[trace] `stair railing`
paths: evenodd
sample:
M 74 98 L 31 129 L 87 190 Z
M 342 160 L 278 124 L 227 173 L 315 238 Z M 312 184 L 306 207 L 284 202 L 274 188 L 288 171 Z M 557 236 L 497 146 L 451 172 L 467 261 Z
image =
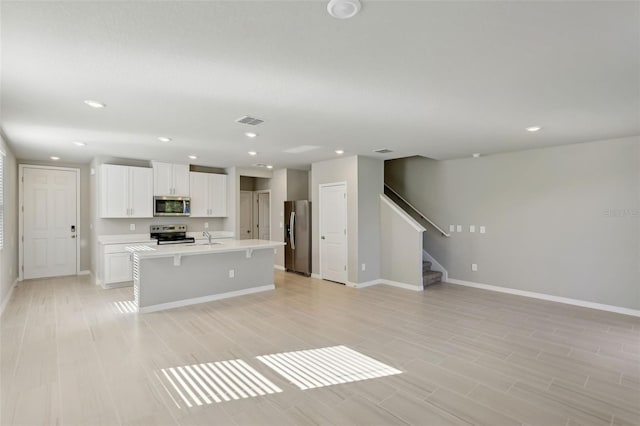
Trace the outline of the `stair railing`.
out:
M 423 219 L 427 222 L 444 236 L 446 237 L 450 237 L 450 234 L 447 233 L 441 228 L 431 220 L 427 217 L 414 206 L 410 203 L 397 192 L 387 184 L 385 182 L 384 187 L 394 194 L 397 197 L 401 200 L 414 211 Z

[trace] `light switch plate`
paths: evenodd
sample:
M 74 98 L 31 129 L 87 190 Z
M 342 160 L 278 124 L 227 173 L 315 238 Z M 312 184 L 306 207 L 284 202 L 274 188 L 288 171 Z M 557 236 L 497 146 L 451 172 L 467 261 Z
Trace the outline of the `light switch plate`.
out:
M 204 227 L 206 230 L 209 226 L 209 223 L 207 222 L 204 223 Z
M 449 232 L 455 232 L 455 226 L 453 225 L 449 225 Z
M 361 268 L 362 271 L 365 271 L 366 269 L 366 264 L 364 263 L 362 263 Z
M 234 278 L 235 276 L 235 271 L 234 269 L 230 269 L 229 272 L 229 278 Z
M 135 224 L 130 224 L 129 229 L 131 230 L 129 231 L 134 231 L 135 229 Z
M 475 230 L 475 225 L 470 225 L 469 230 L 471 233 L 475 233 L 476 229 Z
M 480 226 L 480 232 L 481 234 L 485 234 L 486 233 L 486 229 L 485 226 Z
M 472 264 L 471 266 L 471 270 L 474 271 L 478 271 L 478 265 L 476 264 Z
M 457 225 L 457 232 L 462 232 L 462 227 L 461 225 Z

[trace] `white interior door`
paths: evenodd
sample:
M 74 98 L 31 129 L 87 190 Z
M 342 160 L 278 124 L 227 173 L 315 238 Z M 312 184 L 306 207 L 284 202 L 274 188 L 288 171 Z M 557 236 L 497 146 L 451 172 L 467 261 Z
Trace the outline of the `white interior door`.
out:
M 73 275 L 77 273 L 77 175 L 78 171 L 23 167 L 23 238 L 23 278 L 27 279 L 68 275 Z
M 319 197 L 320 263 L 321 276 L 324 279 L 344 283 L 348 282 L 347 261 L 347 208 L 346 183 L 321 185 Z
M 253 195 L 252 191 L 240 191 L 240 239 L 253 239 Z
M 258 238 L 264 240 L 270 240 L 270 192 L 259 192 L 257 195 L 258 217 Z

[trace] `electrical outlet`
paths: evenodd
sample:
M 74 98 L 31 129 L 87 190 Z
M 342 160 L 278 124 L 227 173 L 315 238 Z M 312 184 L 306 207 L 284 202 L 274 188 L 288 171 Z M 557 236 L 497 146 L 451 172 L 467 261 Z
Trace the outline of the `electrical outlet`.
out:
M 229 272 L 229 278 L 234 278 L 235 276 L 235 271 L 234 269 L 230 269 Z
M 476 229 L 475 230 L 475 225 L 470 225 L 469 230 L 469 232 L 474 233 L 475 233 Z
M 455 232 L 455 226 L 453 225 L 449 225 L 449 232 Z
M 457 232 L 460 232 L 458 233 L 462 232 L 462 227 L 461 225 L 457 225 Z
M 474 271 L 478 271 L 478 265 L 476 264 L 471 264 L 471 270 Z
M 279 227 L 282 228 L 283 228 L 283 222 L 279 222 Z
M 366 269 L 366 264 L 364 263 L 362 263 L 361 268 L 362 271 L 365 271 Z
M 207 222 L 204 223 L 204 227 L 206 230 L 209 226 L 209 223 Z
M 486 227 L 484 226 L 480 226 L 480 232 L 481 234 L 485 234 L 486 232 Z
M 131 224 L 130 223 L 129 228 L 130 231 L 134 231 L 135 229 L 135 224 Z

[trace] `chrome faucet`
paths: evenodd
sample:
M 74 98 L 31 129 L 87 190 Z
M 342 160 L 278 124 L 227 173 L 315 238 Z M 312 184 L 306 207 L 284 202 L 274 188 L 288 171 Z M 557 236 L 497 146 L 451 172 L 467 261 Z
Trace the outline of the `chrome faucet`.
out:
M 203 231 L 203 236 L 207 237 L 208 241 L 208 243 L 211 247 L 212 242 L 212 238 L 211 234 L 207 231 Z

